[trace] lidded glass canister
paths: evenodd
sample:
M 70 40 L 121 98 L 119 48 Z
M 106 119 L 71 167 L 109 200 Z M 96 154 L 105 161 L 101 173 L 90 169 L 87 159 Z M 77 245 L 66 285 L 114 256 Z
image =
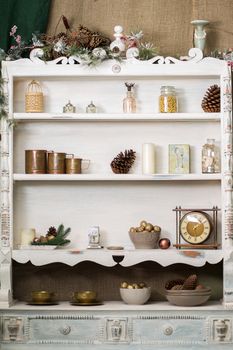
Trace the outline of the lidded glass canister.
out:
M 161 92 L 159 98 L 159 112 L 164 113 L 174 113 L 178 112 L 178 102 L 175 87 L 173 86 L 161 86 Z
M 220 171 L 220 152 L 219 148 L 216 144 L 216 143 L 215 139 L 207 139 L 206 143 L 202 146 L 202 173 L 219 173 Z

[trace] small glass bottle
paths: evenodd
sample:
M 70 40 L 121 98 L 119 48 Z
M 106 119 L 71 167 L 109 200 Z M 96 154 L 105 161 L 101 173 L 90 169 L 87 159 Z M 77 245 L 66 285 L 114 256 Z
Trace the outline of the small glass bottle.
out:
M 97 111 L 97 109 L 92 100 L 91 102 L 86 108 L 86 113 L 96 113 Z
M 125 85 L 127 88 L 127 96 L 124 98 L 123 103 L 123 112 L 126 113 L 135 113 L 136 111 L 136 100 L 132 91 L 132 87 L 133 88 L 135 84 L 133 83 L 127 83 L 126 81 Z
M 76 109 L 76 108 L 75 106 L 71 104 L 70 99 L 67 104 L 63 107 L 63 113 L 75 113 Z
M 215 139 L 207 139 L 207 143 L 202 146 L 202 173 L 219 173 L 220 171 L 220 154 L 219 149 L 216 145 Z
M 159 112 L 164 113 L 174 113 L 178 112 L 178 103 L 175 88 L 174 86 L 161 86 L 161 92 L 159 98 Z

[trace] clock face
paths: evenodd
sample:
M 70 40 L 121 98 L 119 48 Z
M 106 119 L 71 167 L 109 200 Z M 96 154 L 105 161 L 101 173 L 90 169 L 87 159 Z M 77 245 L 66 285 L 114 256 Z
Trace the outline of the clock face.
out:
M 183 239 L 187 242 L 191 244 L 200 244 L 207 240 L 211 233 L 212 229 L 211 217 L 207 214 L 202 212 L 195 211 L 191 211 L 193 212 L 186 213 L 182 218 L 180 222 L 180 233 Z

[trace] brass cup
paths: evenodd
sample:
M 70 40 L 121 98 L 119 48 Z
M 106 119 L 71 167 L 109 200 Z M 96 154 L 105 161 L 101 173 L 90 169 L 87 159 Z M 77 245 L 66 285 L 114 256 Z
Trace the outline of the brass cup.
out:
M 60 152 L 48 151 L 47 154 L 47 172 L 50 174 L 64 174 L 65 172 L 65 163 L 66 153 Z
M 78 292 L 74 292 L 73 294 L 73 298 L 76 302 L 83 303 L 91 303 L 96 301 L 97 293 L 94 291 L 82 291 Z
M 75 159 L 73 155 L 72 157 L 66 158 L 66 173 L 69 174 L 80 174 L 82 173 L 82 169 L 83 170 L 89 169 L 88 168 L 90 164 L 90 160 L 86 159 L 76 158 Z M 84 162 L 88 163 L 84 166 Z
M 48 302 L 52 301 L 53 297 L 54 297 L 54 293 L 53 292 L 43 291 L 34 291 L 31 293 L 33 302 Z
M 47 151 L 45 150 L 25 150 L 25 173 L 28 174 L 45 174 L 46 172 L 46 155 Z

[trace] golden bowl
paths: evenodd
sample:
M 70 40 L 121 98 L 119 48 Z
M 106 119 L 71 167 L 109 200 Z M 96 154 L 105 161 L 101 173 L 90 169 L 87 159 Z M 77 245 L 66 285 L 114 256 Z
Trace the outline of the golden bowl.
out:
M 33 302 L 49 302 L 53 299 L 54 295 L 54 292 L 42 291 L 34 291 L 31 293 Z
M 78 292 L 74 292 L 73 295 L 74 300 L 81 303 L 91 303 L 95 301 L 96 301 L 97 293 L 94 291 L 80 291 Z

